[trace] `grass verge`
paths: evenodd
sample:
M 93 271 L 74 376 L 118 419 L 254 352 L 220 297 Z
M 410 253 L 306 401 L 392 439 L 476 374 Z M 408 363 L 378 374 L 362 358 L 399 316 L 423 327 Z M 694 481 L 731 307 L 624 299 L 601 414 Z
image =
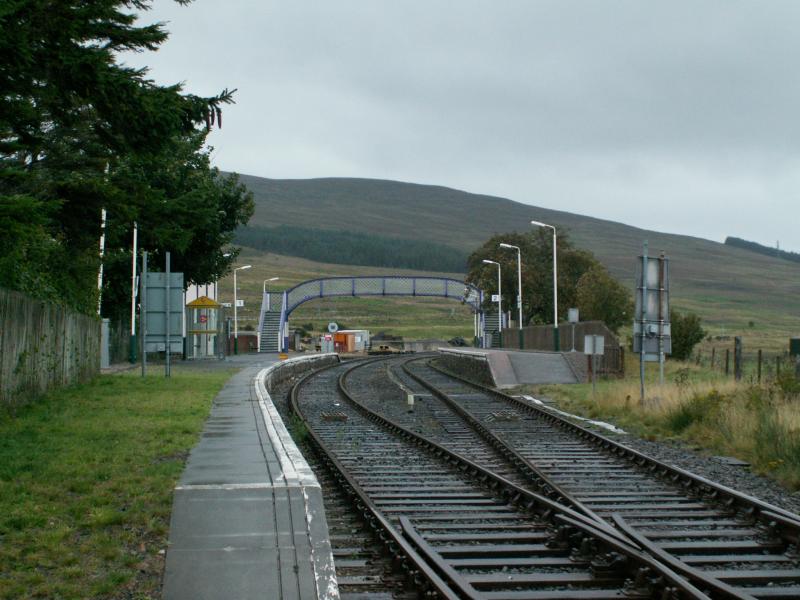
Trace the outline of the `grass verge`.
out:
M 180 474 L 188 452 L 196 442 L 214 397 L 233 371 L 181 373 L 177 368 L 170 380 L 155 376 L 143 379 L 131 373 L 100 376 L 90 383 L 60 390 L 18 410 L 16 416 L 0 415 L 0 598 L 146 598 L 159 597 L 174 485 Z
M 678 439 L 717 454 L 733 456 L 751 463 L 754 471 L 774 478 L 792 490 L 800 490 L 800 385 L 791 372 L 759 385 L 740 382 L 694 365 L 670 361 L 668 365 L 664 385 L 659 385 L 653 380 L 654 370 L 650 369 L 645 402 L 640 402 L 639 382 L 630 375 L 624 380 L 598 381 L 596 395 L 592 395 L 591 385 L 549 386 L 519 391 L 535 391 L 553 398 L 565 410 L 587 417 L 612 421 L 627 430 L 647 439 Z

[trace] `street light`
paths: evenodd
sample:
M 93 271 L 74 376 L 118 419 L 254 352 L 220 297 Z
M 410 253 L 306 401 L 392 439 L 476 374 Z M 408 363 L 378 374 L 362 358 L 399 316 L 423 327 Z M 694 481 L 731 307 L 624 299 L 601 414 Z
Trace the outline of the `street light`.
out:
M 274 281 L 279 280 L 279 277 L 271 277 L 273 278 L 266 279 L 264 280 L 263 285 L 263 293 L 266 294 L 266 283 Z
M 502 334 L 502 304 L 501 281 L 501 266 L 499 262 L 494 261 L 486 259 L 482 259 L 484 264 L 493 264 L 497 266 L 498 276 L 498 292 L 497 296 L 498 314 L 498 331 Z
M 251 268 L 252 265 L 245 265 L 240 267 L 235 268 L 233 273 L 234 275 L 234 354 L 238 354 L 238 312 L 237 283 L 237 271 Z
M 520 247 L 505 243 L 500 243 L 499 247 L 507 249 L 514 249 L 517 251 L 518 273 L 518 293 L 517 297 L 518 313 L 519 346 L 521 350 L 523 347 L 522 316 L 522 291 L 521 268 L 521 252 Z
M 214 291 L 213 298 L 216 301 L 220 300 L 219 299 L 217 285 L 218 287 L 218 281 L 216 278 L 213 283 L 214 287 Z M 224 259 L 233 255 L 229 252 L 221 254 Z M 207 290 L 207 294 L 208 296 L 208 292 Z
M 558 309 L 557 304 L 558 300 L 557 293 L 557 246 L 556 229 L 554 226 L 536 221 L 531 221 L 531 225 L 548 228 L 551 228 L 553 232 L 553 270 L 554 316 L 554 347 L 555 351 L 560 351 L 560 339 L 558 327 Z

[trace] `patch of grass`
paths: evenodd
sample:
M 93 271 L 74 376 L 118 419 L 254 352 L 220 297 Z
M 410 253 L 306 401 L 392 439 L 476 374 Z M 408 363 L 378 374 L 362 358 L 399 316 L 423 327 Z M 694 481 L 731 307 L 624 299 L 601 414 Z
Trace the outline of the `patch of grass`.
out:
M 656 383 L 653 365 L 648 370 L 647 395 L 644 402 L 640 402 L 638 372 L 629 368 L 627 379 L 598 382 L 596 395 L 592 398 L 591 385 L 545 386 L 536 390 L 523 390 L 543 393 L 555 399 L 566 410 L 585 416 L 613 421 L 630 432 L 648 439 L 680 439 L 718 454 L 734 456 L 751 463 L 755 471 L 773 477 L 791 489 L 800 489 L 800 386 L 792 375 L 786 374 L 757 385 L 747 382 L 737 382 L 714 371 L 671 360 L 667 366 L 664 386 Z
M 681 433 L 694 424 L 718 417 L 720 408 L 723 402 L 723 398 L 717 390 L 712 390 L 705 394 L 696 394 L 681 402 L 674 408 L 668 411 L 665 416 L 667 428 L 676 433 Z
M 213 399 L 233 371 L 183 372 L 177 367 L 169 380 L 154 375 L 143 380 L 133 373 L 102 376 L 87 384 L 60 390 L 18 410 L 16 416 L 0 415 L 0 598 L 92 598 L 107 597 L 146 598 L 157 596 L 160 587 L 172 499 L 172 490 L 181 472 L 187 451 L 195 444 Z
M 302 419 L 293 413 L 290 419 L 290 435 L 297 445 L 302 445 L 307 439 L 309 435 L 308 429 Z

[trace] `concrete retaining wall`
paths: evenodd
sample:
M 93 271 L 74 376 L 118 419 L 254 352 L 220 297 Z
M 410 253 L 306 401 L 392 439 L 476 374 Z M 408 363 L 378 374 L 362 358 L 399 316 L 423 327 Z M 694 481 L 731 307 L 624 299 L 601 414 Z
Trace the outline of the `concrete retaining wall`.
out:
M 324 353 L 305 356 L 299 356 L 275 363 L 266 368 L 263 375 L 265 388 L 269 393 L 278 384 L 288 379 L 304 374 L 310 370 L 319 368 L 340 362 L 340 359 L 338 355 L 334 353 Z
M 439 348 L 440 357 L 437 360 L 442 367 L 464 378 L 486 386 L 497 387 L 486 355 L 475 350 L 463 351 L 455 349 L 447 349 Z

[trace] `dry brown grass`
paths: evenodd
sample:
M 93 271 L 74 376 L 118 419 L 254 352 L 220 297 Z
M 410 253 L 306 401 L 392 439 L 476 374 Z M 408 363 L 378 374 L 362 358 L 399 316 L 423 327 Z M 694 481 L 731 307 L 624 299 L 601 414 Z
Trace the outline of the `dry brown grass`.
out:
M 640 402 L 640 389 L 636 370 L 627 379 L 600 382 L 593 398 L 590 385 L 564 386 L 548 386 L 540 391 L 555 398 L 564 409 L 587 416 L 612 421 L 629 431 L 650 439 L 678 438 L 715 453 L 734 456 L 751 463 L 756 471 L 773 477 L 792 489 L 800 489 L 800 384 L 787 374 L 780 380 L 771 380 L 760 385 L 736 381 L 693 365 L 669 362 L 664 385 L 653 382 L 655 371 L 650 369 L 644 402 Z

